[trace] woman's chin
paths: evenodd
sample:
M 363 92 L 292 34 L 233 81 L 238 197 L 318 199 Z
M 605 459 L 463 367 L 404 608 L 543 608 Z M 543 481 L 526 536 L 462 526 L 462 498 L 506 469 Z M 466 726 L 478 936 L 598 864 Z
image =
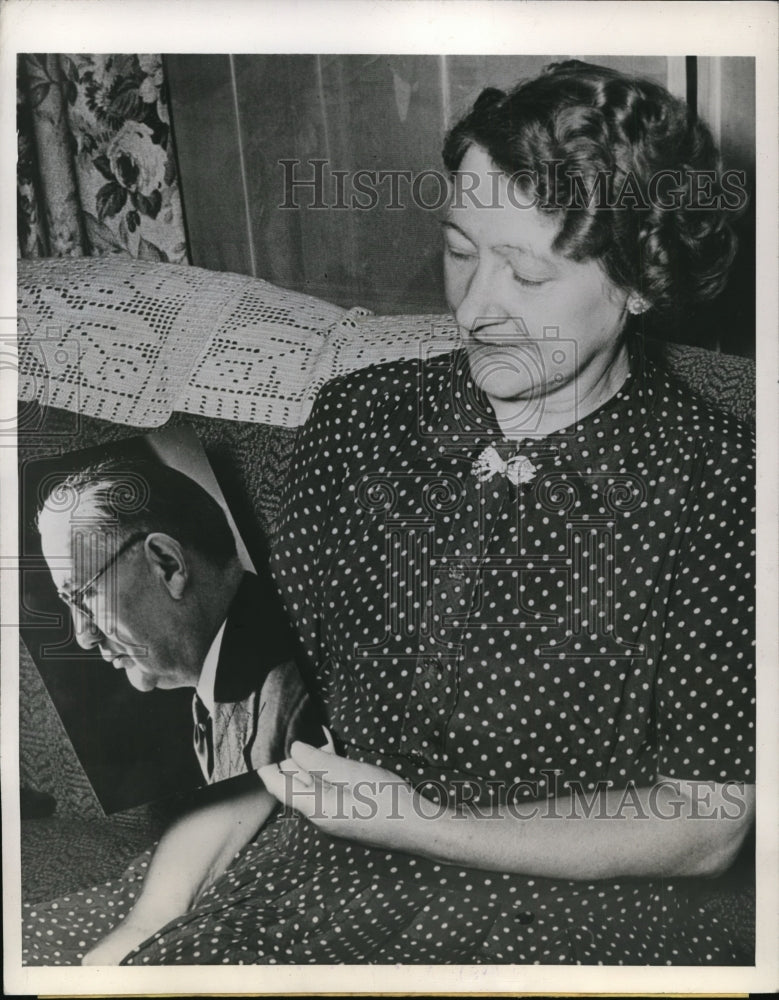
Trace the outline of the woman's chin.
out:
M 535 345 L 516 347 L 474 344 L 468 347 L 469 366 L 472 377 L 477 386 L 490 396 L 504 400 L 519 400 L 536 398 L 543 393 L 546 380 L 543 360 Z
M 537 403 L 542 391 L 537 380 L 527 377 L 526 373 L 503 363 L 498 359 L 491 358 L 484 361 L 471 362 L 471 375 L 476 386 L 492 399 L 506 402 L 527 403 Z
M 471 363 L 471 373 L 474 384 L 486 395 L 495 414 L 499 419 L 503 433 L 509 437 L 532 437 L 539 434 L 541 428 L 546 425 L 545 415 L 549 402 L 547 395 L 550 387 L 539 384 L 538 380 L 521 377 L 520 373 L 492 363 L 485 365 Z

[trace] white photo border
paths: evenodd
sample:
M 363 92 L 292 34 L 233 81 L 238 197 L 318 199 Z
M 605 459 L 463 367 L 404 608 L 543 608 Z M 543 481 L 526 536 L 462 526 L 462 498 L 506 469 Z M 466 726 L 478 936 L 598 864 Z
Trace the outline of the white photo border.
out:
M 758 926 L 755 968 L 452 966 L 300 966 L 104 968 L 27 968 L 21 966 L 19 809 L 18 804 L 18 634 L 13 627 L 0 628 L 0 661 L 2 665 L 1 770 L 3 793 L 4 981 L 6 993 L 56 995 L 174 993 L 420 993 L 420 983 L 444 995 L 563 991 L 610 992 L 771 992 L 779 987 L 778 923 L 779 830 L 777 692 L 777 524 L 777 279 L 777 29 L 779 8 L 772 2 L 522 2 L 450 0 L 327 0 L 79 0 L 7 0 L 0 9 L 0 121 L 3 154 L 0 158 L 0 332 L 3 341 L 0 368 L 0 429 L 15 421 L 15 375 L 11 343 L 15 330 L 15 90 L 17 52 L 138 52 L 510 54 L 645 55 L 752 56 L 756 59 L 757 339 L 758 440 L 758 755 L 757 884 Z M 12 446 L 0 448 L 0 599 L 12 622 L 18 598 L 15 565 L 17 538 L 16 454 Z

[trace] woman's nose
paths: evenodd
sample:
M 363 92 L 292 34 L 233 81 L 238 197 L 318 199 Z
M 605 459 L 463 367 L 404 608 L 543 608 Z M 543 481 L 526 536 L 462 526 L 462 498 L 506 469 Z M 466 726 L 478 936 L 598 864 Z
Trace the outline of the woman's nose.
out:
M 509 313 L 501 301 L 499 275 L 495 267 L 488 261 L 480 261 L 464 285 L 460 302 L 455 311 L 455 318 L 460 328 L 472 333 L 477 333 L 481 330 L 504 324 Z

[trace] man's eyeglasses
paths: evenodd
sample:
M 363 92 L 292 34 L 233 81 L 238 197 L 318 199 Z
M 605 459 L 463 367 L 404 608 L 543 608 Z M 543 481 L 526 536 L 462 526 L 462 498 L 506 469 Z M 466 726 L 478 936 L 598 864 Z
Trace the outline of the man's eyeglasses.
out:
M 68 593 L 57 591 L 58 597 L 71 608 L 75 608 L 79 613 L 90 621 L 94 620 L 93 612 L 84 604 L 84 596 L 87 592 L 97 581 L 103 575 L 133 546 L 147 537 L 147 533 L 131 535 L 94 575 L 76 590 Z

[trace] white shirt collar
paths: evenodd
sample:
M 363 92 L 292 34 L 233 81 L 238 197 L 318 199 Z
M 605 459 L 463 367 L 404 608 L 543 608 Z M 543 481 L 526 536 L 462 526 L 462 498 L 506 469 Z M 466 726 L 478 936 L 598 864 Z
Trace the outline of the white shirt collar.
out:
M 226 624 L 226 618 L 213 640 L 204 660 L 195 692 L 212 716 L 215 710 L 215 690 L 216 674 L 220 651 Z

